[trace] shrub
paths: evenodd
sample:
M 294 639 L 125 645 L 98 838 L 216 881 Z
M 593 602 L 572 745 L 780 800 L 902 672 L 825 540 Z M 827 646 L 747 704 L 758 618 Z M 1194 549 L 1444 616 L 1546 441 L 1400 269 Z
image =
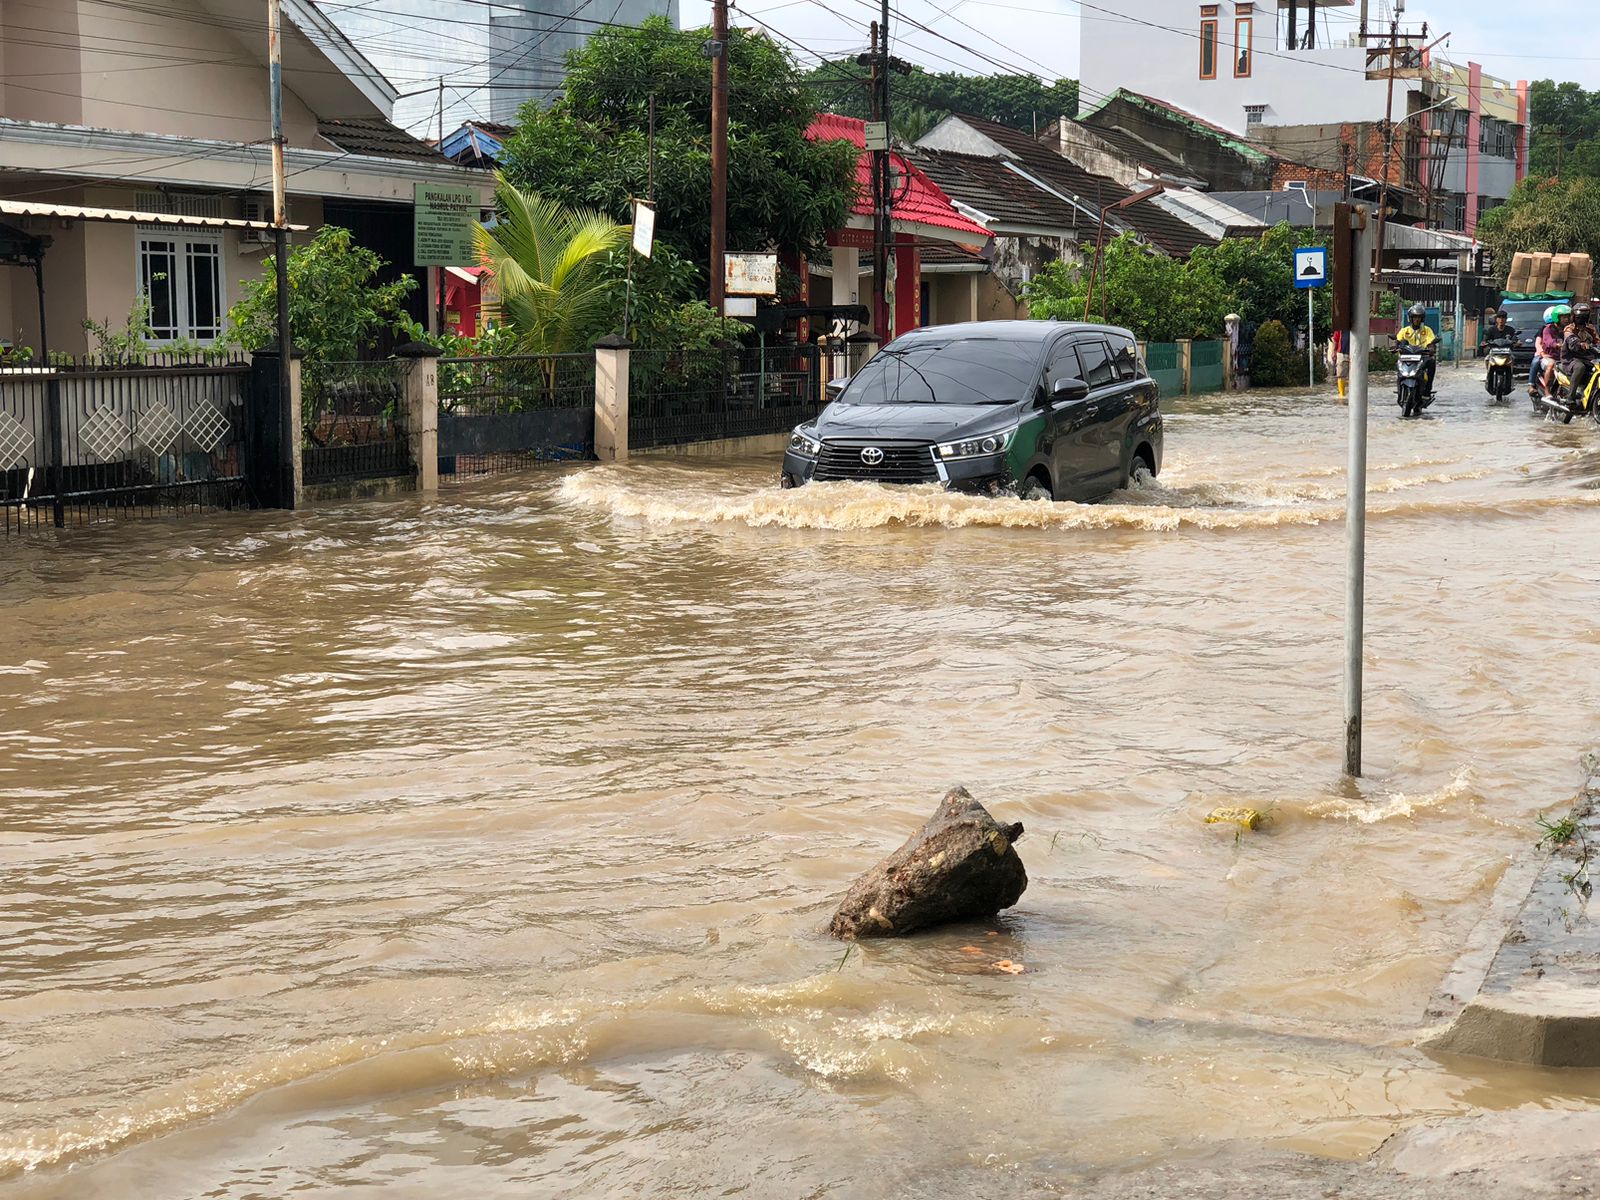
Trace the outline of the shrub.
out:
M 1280 387 L 1289 386 L 1296 382 L 1292 342 L 1287 329 L 1281 321 L 1271 320 L 1260 326 L 1256 333 L 1250 361 L 1250 378 L 1252 387 Z

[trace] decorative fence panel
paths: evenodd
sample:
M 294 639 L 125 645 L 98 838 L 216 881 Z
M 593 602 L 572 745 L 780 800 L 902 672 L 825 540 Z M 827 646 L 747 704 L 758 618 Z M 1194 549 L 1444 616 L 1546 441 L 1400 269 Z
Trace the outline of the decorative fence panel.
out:
M 698 350 L 634 350 L 631 355 L 629 441 L 632 449 L 646 449 L 733 438 L 784 433 L 818 414 L 825 403 L 821 388 L 820 357 L 816 346 L 785 346 L 781 347 Z
M 338 361 L 304 364 L 302 384 L 302 482 L 309 485 L 413 475 L 413 471 L 402 411 L 405 373 L 409 364 L 396 358 L 374 361 Z
M 246 501 L 242 462 L 243 414 L 251 371 L 247 363 L 211 360 L 108 367 L 88 361 L 41 367 L 0 368 L 0 523 L 8 533 L 25 527 L 241 505 Z
M 1221 391 L 1223 384 L 1224 375 L 1223 356 L 1227 343 L 1215 340 L 1196 340 L 1191 345 L 1191 366 L 1190 391 L 1197 394 Z
M 439 413 L 439 469 L 442 480 L 487 475 L 547 463 L 589 458 L 594 452 L 595 354 L 588 352 L 575 354 L 446 358 L 438 361 Z
M 1163 396 L 1181 395 L 1184 391 L 1184 381 L 1181 363 L 1180 348 L 1177 343 L 1152 343 L 1148 344 L 1146 351 L 1146 363 L 1148 375 L 1159 384 Z

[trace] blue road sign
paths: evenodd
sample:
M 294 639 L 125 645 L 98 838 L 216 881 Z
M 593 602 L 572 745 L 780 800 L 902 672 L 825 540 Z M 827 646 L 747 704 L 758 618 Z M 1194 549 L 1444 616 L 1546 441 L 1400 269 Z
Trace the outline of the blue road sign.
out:
M 1327 250 L 1321 247 L 1295 249 L 1294 256 L 1295 287 L 1301 289 L 1325 286 L 1328 282 L 1328 273 Z

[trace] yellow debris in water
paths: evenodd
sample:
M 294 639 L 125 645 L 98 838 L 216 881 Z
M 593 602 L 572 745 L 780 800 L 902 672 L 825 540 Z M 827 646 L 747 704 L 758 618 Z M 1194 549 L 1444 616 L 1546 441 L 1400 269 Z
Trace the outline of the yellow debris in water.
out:
M 1245 807 L 1220 807 L 1213 810 L 1205 819 L 1205 824 L 1220 824 L 1229 823 L 1238 825 L 1243 830 L 1254 831 L 1259 829 L 1265 819 L 1262 813 L 1256 809 Z

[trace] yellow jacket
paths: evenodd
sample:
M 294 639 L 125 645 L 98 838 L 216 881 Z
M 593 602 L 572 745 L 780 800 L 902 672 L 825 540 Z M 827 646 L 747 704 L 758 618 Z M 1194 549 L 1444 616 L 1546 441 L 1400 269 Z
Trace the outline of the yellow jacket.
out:
M 1408 324 L 1397 333 L 1396 338 L 1398 342 L 1414 346 L 1420 349 L 1426 349 L 1432 346 L 1437 342 L 1438 338 L 1432 329 L 1425 324 L 1418 328 L 1414 328 Z

